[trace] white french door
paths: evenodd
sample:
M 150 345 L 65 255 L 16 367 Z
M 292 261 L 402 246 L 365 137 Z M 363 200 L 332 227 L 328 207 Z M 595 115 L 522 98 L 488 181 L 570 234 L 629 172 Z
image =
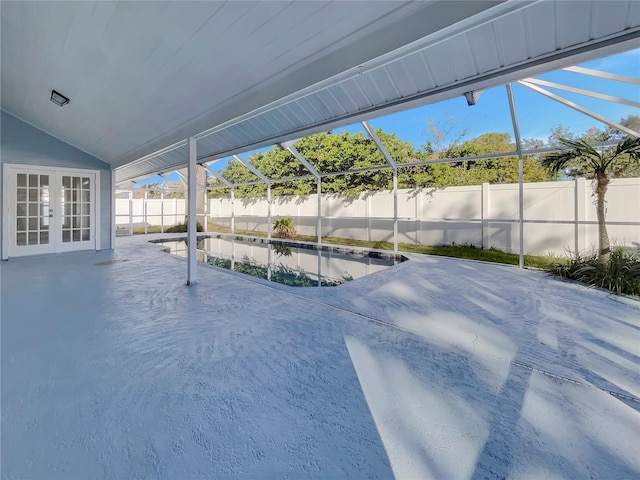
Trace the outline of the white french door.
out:
M 45 253 L 53 253 L 77 250 L 95 249 L 97 245 L 96 205 L 99 175 L 97 171 L 25 166 L 4 164 L 3 169 L 4 200 L 3 241 L 4 258 Z

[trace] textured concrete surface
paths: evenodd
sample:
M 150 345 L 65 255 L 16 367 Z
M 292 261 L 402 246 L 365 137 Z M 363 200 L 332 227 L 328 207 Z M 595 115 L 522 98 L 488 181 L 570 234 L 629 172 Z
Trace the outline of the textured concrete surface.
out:
M 637 302 L 620 303 L 606 294 L 551 279 L 538 272 L 458 260 L 416 256 L 411 261 L 335 288 L 292 289 L 201 265 L 198 285 L 186 288 L 186 262 L 163 253 L 140 237 L 118 239 L 118 250 L 15 259 L 0 264 L 1 287 L 2 478 L 592 478 L 637 478 L 640 474 L 637 450 L 640 439 L 640 310 Z

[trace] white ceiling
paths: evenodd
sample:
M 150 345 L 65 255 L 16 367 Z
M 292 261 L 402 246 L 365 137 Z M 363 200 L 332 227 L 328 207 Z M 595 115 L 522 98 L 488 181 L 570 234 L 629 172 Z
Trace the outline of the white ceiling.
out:
M 500 2 L 461 2 L 446 16 L 429 21 L 429 13 L 438 2 L 362 1 L 324 2 L 278 1 L 258 2 L 31 2 L 1 2 L 2 77 L 1 108 L 113 165 L 125 163 L 171 143 L 172 133 L 178 129 L 193 134 L 221 123 L 421 37 L 428 33 Z M 71 104 L 61 109 L 49 101 L 50 89 L 56 89 L 71 99 Z
M 184 146 L 154 156 L 158 150 L 192 136 L 198 136 L 199 157 L 218 157 L 378 114 L 402 108 L 413 102 L 428 103 L 609 54 L 639 47 L 640 1 L 513 1 L 399 2 L 395 1 L 289 2 L 1 2 L 1 108 L 115 166 L 129 165 L 118 170 L 119 181 L 183 164 Z M 72 99 L 63 109 L 48 101 L 52 87 Z

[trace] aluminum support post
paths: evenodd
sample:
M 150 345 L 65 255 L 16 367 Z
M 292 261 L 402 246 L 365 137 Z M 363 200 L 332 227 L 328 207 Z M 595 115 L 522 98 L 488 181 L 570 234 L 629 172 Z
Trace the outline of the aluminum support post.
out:
M 394 253 L 398 253 L 398 172 L 397 168 L 393 168 L 393 191 L 394 213 L 393 235 Z
M 270 241 L 271 237 L 272 223 L 272 207 L 271 188 L 271 184 L 269 181 L 267 184 L 267 196 L 268 216 L 267 221 L 268 219 L 268 223 L 267 227 L 268 227 L 267 237 Z
M 280 147 L 289 151 L 316 179 L 317 183 L 317 195 L 318 199 L 317 212 L 317 224 L 316 228 L 317 238 L 317 244 L 321 246 L 322 238 L 321 230 L 322 226 L 321 213 L 322 213 L 321 206 L 321 175 L 297 150 L 293 145 L 293 141 L 280 143 Z
M 516 144 L 516 148 L 518 153 L 518 176 L 519 188 L 518 192 L 519 212 L 519 268 L 524 268 L 524 218 L 523 183 L 523 162 L 522 147 L 516 112 L 511 85 L 509 82 L 506 86 L 507 93 L 510 109 Z
M 115 182 L 116 173 L 114 169 L 110 171 L 111 173 L 111 211 L 112 209 L 111 235 L 110 246 L 111 250 L 115 250 L 116 234 L 117 225 L 116 222 L 116 180 Z
M 239 155 L 233 155 L 233 157 L 242 164 L 259 178 L 262 182 L 266 183 L 267 187 L 268 216 L 268 227 L 267 238 L 271 240 L 271 218 L 272 214 L 271 195 L 271 180 L 263 174 L 247 161 L 243 160 Z
M 188 141 L 188 170 L 187 177 L 188 199 L 188 229 L 188 274 L 187 285 L 194 285 L 197 281 L 197 275 L 196 252 L 197 243 L 196 220 L 196 195 L 197 149 L 197 142 L 194 137 L 190 137 Z
M 393 174 L 393 191 L 394 207 L 393 230 L 393 235 L 394 253 L 398 253 L 398 202 L 397 193 L 398 187 L 397 174 L 398 166 L 389 153 L 375 132 L 375 131 L 367 122 L 363 121 L 361 124 L 371 139 L 372 139 L 383 156 L 388 165 L 392 168 Z
M 322 180 L 319 175 L 317 178 L 317 227 L 316 225 L 317 233 L 317 244 L 320 245 L 322 244 L 322 183 L 321 185 Z
M 220 181 L 226 186 L 230 189 L 230 197 L 232 210 L 231 215 L 231 225 L 230 230 L 232 235 L 236 234 L 235 233 L 235 197 L 234 190 L 236 185 L 232 183 L 225 178 L 219 173 L 214 171 L 207 165 L 207 170 L 212 176 Z

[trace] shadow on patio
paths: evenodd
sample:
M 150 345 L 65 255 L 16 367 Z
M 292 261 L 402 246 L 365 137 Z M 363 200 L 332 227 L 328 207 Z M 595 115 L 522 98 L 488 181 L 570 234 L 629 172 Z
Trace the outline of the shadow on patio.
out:
M 636 396 L 638 355 L 633 349 L 638 327 L 636 311 L 605 296 L 551 280 L 536 273 L 476 263 L 423 257 L 333 289 L 274 288 L 208 267 L 199 268 L 200 284 L 185 287 L 186 264 L 139 238 L 121 238 L 116 252 L 85 253 L 17 259 L 2 263 L 2 477 L 97 477 L 282 477 L 473 478 L 557 475 L 569 478 L 637 475 L 640 469 L 633 447 L 639 431 L 638 401 L 627 404 L 605 392 L 541 374 L 512 363 L 531 364 L 587 384 L 602 379 Z M 562 289 L 562 303 L 550 293 Z

